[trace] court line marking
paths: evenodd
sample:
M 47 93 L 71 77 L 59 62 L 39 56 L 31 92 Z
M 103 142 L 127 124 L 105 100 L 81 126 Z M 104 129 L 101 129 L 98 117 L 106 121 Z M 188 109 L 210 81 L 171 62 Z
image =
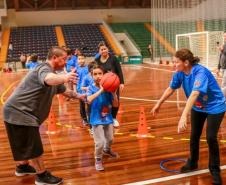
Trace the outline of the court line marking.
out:
M 18 80 L 14 82 L 9 85 L 6 90 L 5 89 L 1 95 L 1 103 L 2 105 L 6 102 L 4 102 L 4 97 L 8 92 L 15 84 L 19 82 L 19 80 Z
M 190 139 L 188 138 L 175 138 L 167 136 L 162 136 L 160 137 L 152 135 L 149 132 L 147 135 L 142 137 L 143 138 L 159 139 L 166 140 L 183 141 L 190 141 Z M 79 129 L 83 129 L 82 127 L 70 125 L 71 124 L 62 124 L 59 122 L 57 122 L 56 125 L 59 126 L 64 127 L 70 129 L 76 129 L 74 130 Z M 139 138 L 139 136 L 135 133 L 129 133 L 115 132 L 114 135 L 119 136 L 127 136 L 127 135 L 131 137 L 135 137 Z M 205 138 L 201 138 L 203 139 L 200 139 L 200 142 L 207 142 Z M 220 143 L 226 143 L 226 140 L 219 140 Z M 89 130 L 88 128 L 87 130 Z
M 153 70 L 164 71 L 172 73 L 173 73 L 177 72 L 175 71 L 164 69 L 156 68 L 144 66 L 134 65 L 128 65 L 134 67 L 139 67 Z M 215 72 L 212 72 L 211 70 L 211 72 L 214 76 L 216 79 L 222 79 L 222 77 L 217 77 Z M 144 63 L 150 65 L 152 64 L 146 63 Z
M 156 102 L 160 100 L 158 99 L 159 100 L 150 99 L 136 98 L 124 97 L 120 97 L 120 99 L 133 100 L 137 101 L 141 101 Z M 173 101 L 167 100 L 164 102 L 169 103 L 186 103 L 186 101 L 179 101 L 173 100 L 175 101 L 171 100 Z
M 156 68 L 144 66 L 134 65 L 129 65 L 129 67 L 138 67 L 148 69 L 162 71 L 166 71 L 171 73 L 175 73 L 176 72 L 171 70 L 165 69 Z
M 209 169 L 202 169 L 204 170 L 200 170 L 192 172 L 186 173 L 175 175 L 163 177 L 159 178 L 151 179 L 143 181 L 140 181 L 131 183 L 123 184 L 124 185 L 144 185 L 157 183 L 162 182 L 169 181 L 171 180 L 184 178 L 198 175 L 208 173 L 209 171 Z M 224 166 L 221 166 L 221 170 L 225 170 L 226 169 L 226 165 L 222 165 Z

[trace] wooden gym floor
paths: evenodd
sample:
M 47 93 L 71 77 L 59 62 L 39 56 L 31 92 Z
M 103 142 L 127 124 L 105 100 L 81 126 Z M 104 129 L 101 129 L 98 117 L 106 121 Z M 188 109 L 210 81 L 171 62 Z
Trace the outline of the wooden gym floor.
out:
M 176 93 L 169 99 L 170 101 L 164 104 L 158 116 L 154 118 L 150 115 L 150 111 L 156 101 L 161 95 L 168 85 L 172 75 L 172 68 L 147 64 L 141 65 L 127 65 L 123 66 L 123 70 L 125 79 L 125 89 L 121 96 L 121 106 L 119 116 L 119 120 L 121 124 L 120 128 L 115 130 L 115 140 L 112 149 L 120 154 L 120 158 L 116 159 L 104 158 L 105 172 L 97 172 L 94 167 L 94 146 L 92 137 L 89 134 L 88 129 L 82 126 L 79 114 L 78 101 L 66 101 L 60 97 L 55 97 L 53 103 L 53 111 L 55 115 L 57 124 L 57 129 L 55 134 L 46 134 L 48 121 L 45 122 L 40 129 L 45 150 L 44 157 L 46 167 L 54 174 L 64 178 L 64 185 L 114 185 L 136 183 L 134 184 L 179 185 L 207 185 L 211 184 L 211 178 L 209 173 L 207 173 L 208 161 L 208 151 L 205 139 L 205 130 L 203 133 L 200 148 L 200 153 L 199 170 L 194 173 L 186 174 L 180 174 L 163 171 L 160 167 L 160 161 L 172 158 L 179 158 L 186 159 L 189 153 L 189 135 L 190 127 L 184 134 L 177 134 L 177 124 L 183 108 L 185 99 L 182 92 Z M 0 185 L 29 185 L 34 184 L 34 176 L 18 177 L 14 176 L 15 164 L 13 161 L 2 118 L 2 114 L 0 114 L 1 123 L 0 128 Z M 16 73 L 7 73 L 1 74 L 1 83 L 0 87 L 1 103 L 0 109 L 2 110 L 2 105 L 14 89 L 20 80 L 25 75 L 25 71 Z M 140 111 L 140 107 L 144 107 L 149 135 L 145 138 L 140 139 L 136 137 L 138 127 Z M 224 118 L 219 135 L 221 154 L 221 165 L 225 169 L 226 161 L 226 135 L 225 122 Z M 164 164 L 168 169 L 177 170 L 185 163 L 181 162 L 169 162 Z M 222 175 L 226 185 L 226 170 L 222 171 Z M 177 100 L 181 101 L 179 104 Z

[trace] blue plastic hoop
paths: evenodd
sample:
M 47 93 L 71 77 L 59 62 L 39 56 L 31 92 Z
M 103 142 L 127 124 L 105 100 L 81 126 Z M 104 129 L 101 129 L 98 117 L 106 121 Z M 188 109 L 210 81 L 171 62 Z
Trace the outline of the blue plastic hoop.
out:
M 186 162 L 187 160 L 186 159 L 178 158 L 170 158 L 168 159 L 162 160 L 160 163 L 160 168 L 165 171 L 168 172 L 176 173 L 180 173 L 180 171 L 178 170 L 171 170 L 165 167 L 164 165 L 166 162 L 173 161 Z

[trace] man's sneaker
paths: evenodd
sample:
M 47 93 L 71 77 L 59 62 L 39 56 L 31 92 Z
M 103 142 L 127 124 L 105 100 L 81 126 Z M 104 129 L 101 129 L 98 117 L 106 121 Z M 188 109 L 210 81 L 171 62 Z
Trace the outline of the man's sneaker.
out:
M 115 127 L 119 127 L 120 125 L 118 121 L 116 120 L 118 119 L 113 119 L 113 126 Z
M 36 174 L 36 170 L 31 166 L 28 164 L 24 164 L 26 165 L 18 165 L 16 168 L 15 175 L 18 176 L 23 176 L 31 174 Z
M 118 153 L 114 152 L 111 150 L 103 150 L 103 154 L 109 156 L 113 158 L 118 158 L 119 157 Z
M 37 185 L 58 185 L 62 183 L 63 181 L 63 179 L 52 175 L 50 172 L 47 171 L 43 173 L 44 174 L 38 175 L 36 176 L 35 183 Z
M 102 160 L 96 160 L 95 163 L 95 167 L 97 171 L 103 171 L 104 169 L 103 165 Z
M 193 164 L 191 162 L 189 158 L 185 165 L 181 167 L 180 172 L 183 173 L 190 172 L 196 170 L 198 167 L 197 163 Z

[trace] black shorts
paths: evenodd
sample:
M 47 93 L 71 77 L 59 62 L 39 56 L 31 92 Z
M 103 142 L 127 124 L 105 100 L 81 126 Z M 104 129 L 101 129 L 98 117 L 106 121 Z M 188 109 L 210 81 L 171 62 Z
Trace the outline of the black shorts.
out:
M 43 153 L 43 147 L 39 131 L 39 127 L 27 126 L 16 125 L 5 122 L 6 129 L 7 131 L 8 137 L 12 152 L 14 160 L 16 161 L 20 161 L 33 159 L 38 157 L 42 155 Z

